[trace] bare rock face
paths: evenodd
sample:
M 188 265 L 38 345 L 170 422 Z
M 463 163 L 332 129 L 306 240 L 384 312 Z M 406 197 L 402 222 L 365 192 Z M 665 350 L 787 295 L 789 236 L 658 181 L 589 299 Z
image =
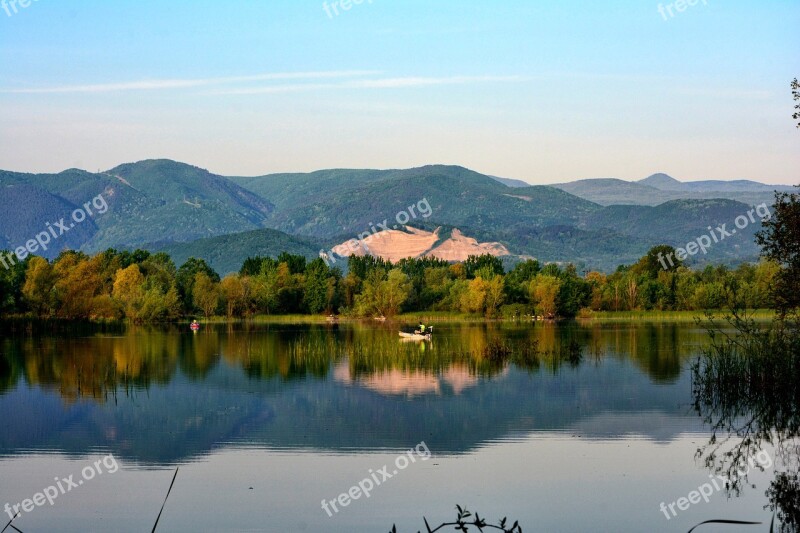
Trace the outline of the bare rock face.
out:
M 456 229 L 452 230 L 451 237 L 445 240 L 440 239 L 440 227 L 431 232 L 407 226 L 402 230 L 394 229 L 386 230 L 376 233 L 360 241 L 352 240 L 338 245 L 332 249 L 336 254 L 345 257 L 352 255 L 360 256 L 371 255 L 395 262 L 405 258 L 433 257 L 453 262 L 466 260 L 469 256 L 488 254 L 496 256 L 503 256 L 510 255 L 509 249 L 499 243 L 479 243 L 476 239 L 468 237 Z
M 497 256 L 506 256 L 510 254 L 509 250 L 501 244 L 496 242 L 486 243 L 479 243 L 476 239 L 465 236 L 459 230 L 455 229 L 452 232 L 451 238 L 446 240 L 425 255 L 453 262 L 466 260 L 470 255 L 480 255 L 487 254 Z

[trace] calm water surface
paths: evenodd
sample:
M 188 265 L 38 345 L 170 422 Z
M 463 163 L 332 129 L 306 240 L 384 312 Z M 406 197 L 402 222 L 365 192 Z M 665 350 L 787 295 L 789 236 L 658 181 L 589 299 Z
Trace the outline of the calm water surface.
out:
M 751 475 L 752 487 L 735 499 L 720 492 L 667 520 L 658 506 L 676 501 L 709 480 L 709 471 L 694 458 L 697 448 L 708 442 L 709 432 L 693 409 L 689 365 L 706 342 L 706 332 L 692 324 L 441 325 L 432 343 L 401 343 L 395 325 L 348 324 L 317 326 L 261 325 L 216 326 L 196 333 L 174 329 L 142 329 L 4 333 L 0 341 L 0 505 L 17 504 L 70 475 L 83 482 L 82 469 L 112 453 L 119 470 L 99 464 L 102 473 L 16 519 L 13 524 L 26 533 L 49 531 L 151 531 L 177 465 L 180 470 L 157 531 L 388 532 L 394 523 L 402 533 L 424 530 L 423 515 L 433 524 L 452 519 L 456 503 L 493 519 L 507 516 L 520 522 L 526 532 L 607 531 L 611 532 L 682 531 L 711 518 L 770 521 L 771 513 L 763 509 L 769 472 Z M 392 477 L 329 517 L 320 502 L 334 499 L 385 466 Z M 524 355 L 511 362 L 493 361 L 488 348 L 502 344 Z M 403 470 L 398 456 L 424 442 L 420 453 Z M 710 526 L 698 531 L 731 531 Z

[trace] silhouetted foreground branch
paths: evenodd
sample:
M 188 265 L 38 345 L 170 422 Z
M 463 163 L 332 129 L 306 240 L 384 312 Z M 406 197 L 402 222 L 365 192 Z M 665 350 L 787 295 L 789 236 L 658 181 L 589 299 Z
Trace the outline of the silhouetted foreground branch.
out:
M 481 533 L 486 529 L 492 529 L 508 533 L 522 533 L 522 529 L 516 520 L 511 526 L 507 526 L 507 518 L 503 517 L 497 525 L 488 524 L 485 519 L 479 517 L 477 512 L 474 516 L 466 509 L 457 504 L 456 508 L 458 512 L 456 521 L 452 522 L 444 523 L 432 529 L 426 518 L 423 518 L 426 526 L 426 533 L 434 533 L 448 527 L 453 527 L 455 531 L 468 532 L 470 526 L 476 527 Z M 394 525 L 390 533 L 397 533 L 396 525 Z

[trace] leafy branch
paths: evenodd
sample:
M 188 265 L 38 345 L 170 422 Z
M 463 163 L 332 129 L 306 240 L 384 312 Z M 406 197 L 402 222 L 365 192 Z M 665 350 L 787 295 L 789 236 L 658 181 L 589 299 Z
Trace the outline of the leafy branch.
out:
M 468 532 L 471 525 L 479 531 L 483 533 L 485 529 L 491 529 L 508 533 L 522 533 L 522 529 L 516 520 L 512 525 L 508 526 L 506 517 L 502 518 L 497 525 L 487 523 L 485 519 L 480 517 L 476 511 L 474 516 L 466 509 L 456 504 L 457 514 L 457 519 L 453 522 L 444 523 L 432 529 L 426 518 L 423 518 L 426 526 L 427 533 L 435 533 L 447 527 L 453 527 L 455 531 Z M 394 525 L 390 533 L 397 533 L 396 525 Z

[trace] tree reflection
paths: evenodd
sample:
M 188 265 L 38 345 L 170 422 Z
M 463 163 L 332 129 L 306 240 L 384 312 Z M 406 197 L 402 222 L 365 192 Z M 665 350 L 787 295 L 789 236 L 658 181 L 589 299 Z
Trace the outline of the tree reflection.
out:
M 165 328 L 133 326 L 124 331 L 90 331 L 83 328 L 57 336 L 40 333 L 0 339 L 0 394 L 13 389 L 21 382 L 57 390 L 68 403 L 90 398 L 104 403 L 109 397 L 170 382 L 176 373 L 192 381 L 205 381 L 218 369 L 239 369 L 250 379 L 292 381 L 308 379 L 323 380 L 346 369 L 352 383 L 368 383 L 373 390 L 395 390 L 400 382 L 414 391 L 413 380 L 443 380 L 437 388 L 420 383 L 420 390 L 459 391 L 479 380 L 504 375 L 513 367 L 531 373 L 573 371 L 587 362 L 597 363 L 606 357 L 630 360 L 657 382 L 672 381 L 680 375 L 681 361 L 690 355 L 687 347 L 695 343 L 693 330 L 684 326 L 578 324 L 574 323 L 524 325 L 500 323 L 442 325 L 432 342 L 402 343 L 397 339 L 397 325 L 379 326 L 357 323 L 333 327 L 253 324 L 212 326 L 194 334 L 172 327 Z
M 11 360 L 10 356 L 6 353 L 0 352 L 0 395 L 15 388 L 18 382 L 21 373 L 20 372 L 19 366 L 16 362 Z

